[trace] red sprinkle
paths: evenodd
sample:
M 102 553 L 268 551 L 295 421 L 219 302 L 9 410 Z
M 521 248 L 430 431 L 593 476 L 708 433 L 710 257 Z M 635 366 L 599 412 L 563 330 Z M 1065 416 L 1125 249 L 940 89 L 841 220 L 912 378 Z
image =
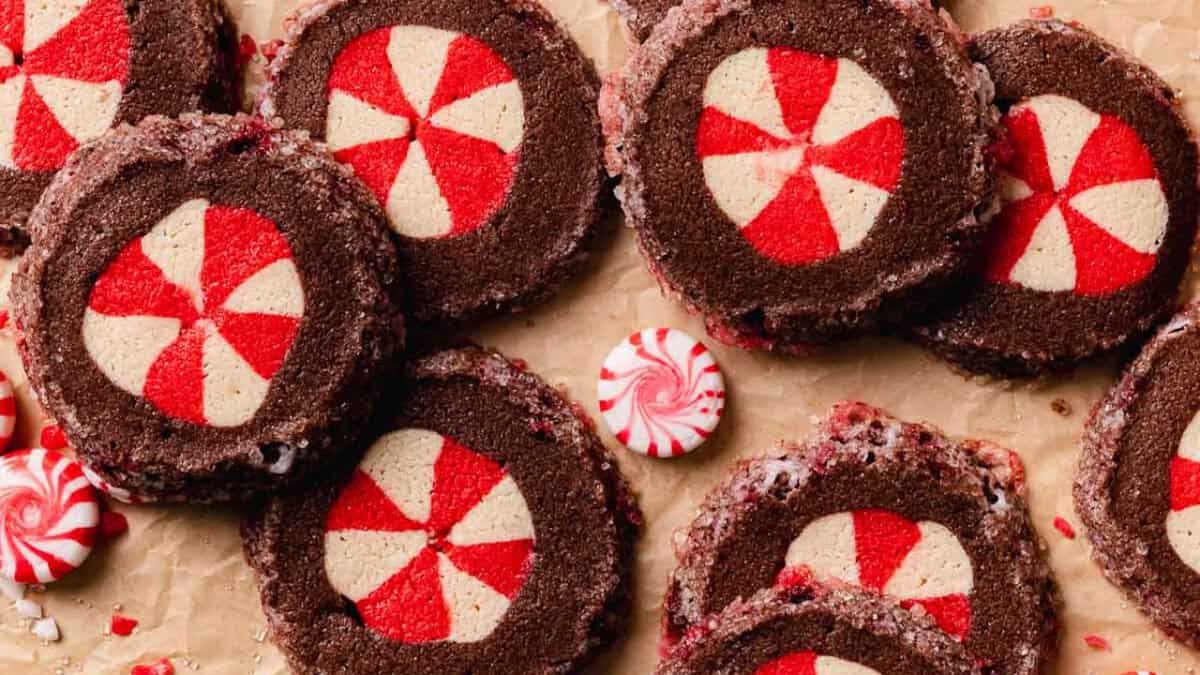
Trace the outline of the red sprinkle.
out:
M 136 619 L 119 614 L 113 614 L 110 623 L 110 629 L 112 634 L 120 636 L 130 636 L 138 624 Z
M 1053 18 L 1055 14 L 1055 10 L 1053 6 L 1049 5 L 1034 7 L 1030 9 L 1029 13 L 1032 19 L 1046 19 Z
M 1065 537 L 1072 540 L 1076 538 L 1076 533 L 1072 525 L 1068 521 L 1061 517 L 1056 517 L 1053 522 L 1053 526 Z
M 127 519 L 122 513 L 111 511 L 105 511 L 101 514 L 100 527 L 102 536 L 106 539 L 114 538 L 127 532 L 129 528 Z
M 130 675 L 174 675 L 175 670 L 171 662 L 166 657 L 152 664 L 147 664 L 135 665 L 131 670 Z
M 1091 648 L 1095 650 L 1106 651 L 1111 651 L 1111 644 L 1104 638 L 1094 634 L 1088 634 L 1083 637 L 1084 642 Z
M 267 61 L 269 63 L 275 59 L 283 45 L 283 41 L 278 39 L 274 39 L 263 44 L 260 49 L 261 53 Z
M 0 310 L 0 329 L 1 329 L 8 325 L 9 319 L 9 315 L 8 311 L 4 310 Z
M 55 424 L 51 424 L 44 427 L 41 432 L 40 437 L 40 441 L 41 447 L 51 450 L 57 450 L 65 448 L 68 444 L 64 433 L 61 427 Z
M 243 67 L 249 63 L 258 52 L 258 46 L 252 36 L 248 34 L 243 34 L 239 42 L 238 55 L 238 62 L 239 66 Z

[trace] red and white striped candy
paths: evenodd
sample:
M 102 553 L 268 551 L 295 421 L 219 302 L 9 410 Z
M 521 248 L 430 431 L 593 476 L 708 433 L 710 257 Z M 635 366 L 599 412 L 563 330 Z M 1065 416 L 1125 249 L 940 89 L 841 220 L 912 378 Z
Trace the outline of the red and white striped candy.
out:
M 1168 540 L 1180 559 L 1195 571 L 1200 572 L 1200 412 L 1198 412 L 1187 427 L 1170 467 L 1170 505 L 1166 525 Z
M 598 387 L 599 406 L 606 424 L 619 441 L 636 452 L 654 457 L 676 457 L 695 450 L 711 435 L 719 423 L 724 409 L 725 389 L 721 372 L 711 352 L 700 342 L 680 330 L 661 328 L 644 330 L 633 334 L 610 352 L 602 366 Z
M 759 252 L 781 264 L 798 265 L 823 260 L 862 244 L 900 180 L 904 153 L 904 134 L 893 99 L 881 84 L 852 60 L 831 58 L 793 49 L 756 47 L 742 50 L 724 59 L 708 77 L 703 96 L 704 108 L 698 128 L 697 149 L 708 188 L 720 208 Z
M 280 370 L 295 338 L 304 310 L 304 294 L 290 246 L 272 221 L 248 209 L 217 206 L 199 198 L 183 204 L 140 239 L 128 245 L 95 283 L 84 318 L 82 332 L 85 345 L 95 364 L 117 387 L 149 401 L 166 415 L 197 424 L 224 427 L 239 426 L 252 418 L 265 399 L 273 376 Z
M 999 157 L 1001 168 L 998 190 L 1004 205 L 988 245 L 986 277 L 993 282 L 1018 285 L 1040 292 L 1067 292 L 1094 297 L 1116 292 L 1144 279 L 1155 266 L 1157 252 L 1165 237 L 1170 209 L 1150 153 L 1134 130 L 1114 116 L 1098 114 L 1073 99 L 1045 94 L 1014 105 L 1002 121 L 1010 136 Z
M 33 172 L 56 171 L 78 146 L 104 133 L 115 121 L 130 68 L 130 34 L 122 0 L 8 0 L 0 3 L 0 169 Z
M 480 227 L 501 207 L 512 184 L 524 128 L 524 105 L 521 89 L 508 66 L 492 49 L 474 37 L 426 26 L 403 25 L 371 31 L 356 38 L 337 55 L 329 76 L 326 140 L 340 162 L 348 163 L 383 203 L 394 231 L 416 238 L 459 236 Z
M 922 606 L 947 633 L 962 638 L 969 632 L 971 620 L 970 595 L 973 589 L 973 571 L 970 559 L 955 535 L 943 525 L 929 521 L 913 522 L 892 512 L 880 510 L 860 510 L 824 516 L 810 523 L 788 548 L 785 570 L 805 567 L 818 581 L 835 580 L 859 586 L 899 599 L 904 607 Z
M 853 662 L 834 657 L 821 655 L 811 652 L 797 652 L 776 659 L 762 666 L 756 670 L 754 675 L 881 675 L 876 670 Z
M 0 370 L 0 451 L 5 450 L 10 442 L 15 428 L 17 411 L 13 387 L 10 380 L 4 372 Z
M 501 621 L 532 568 L 534 553 L 534 521 L 517 484 L 502 466 L 446 437 L 426 430 L 406 429 L 387 434 L 373 445 L 331 508 L 326 522 L 324 567 L 333 588 L 355 603 L 366 626 L 391 639 L 409 644 L 444 641 L 469 644 L 487 638 Z
M 79 567 L 89 555 L 97 539 L 100 516 L 98 497 L 85 477 L 79 463 L 57 452 L 40 449 L 16 451 L 0 458 L 0 576 L 21 583 L 46 583 L 58 580 Z

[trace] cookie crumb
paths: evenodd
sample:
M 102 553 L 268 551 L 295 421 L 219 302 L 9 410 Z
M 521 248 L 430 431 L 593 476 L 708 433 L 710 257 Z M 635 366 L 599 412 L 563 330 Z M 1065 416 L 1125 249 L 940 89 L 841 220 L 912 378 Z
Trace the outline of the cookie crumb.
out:
M 1069 417 L 1072 413 L 1072 407 L 1065 399 L 1057 398 L 1051 402 L 1051 409 L 1057 414 L 1063 417 Z

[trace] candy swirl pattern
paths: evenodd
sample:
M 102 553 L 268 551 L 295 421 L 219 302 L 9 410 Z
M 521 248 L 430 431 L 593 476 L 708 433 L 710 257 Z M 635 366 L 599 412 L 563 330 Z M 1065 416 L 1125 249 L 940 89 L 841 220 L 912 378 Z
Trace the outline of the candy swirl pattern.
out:
M 695 450 L 712 434 L 719 423 L 724 409 L 725 390 L 722 375 L 712 354 L 704 345 L 682 331 L 658 327 L 635 333 L 620 344 L 608 355 L 601 370 L 598 392 L 601 413 L 609 428 L 621 443 L 636 452 L 653 457 L 676 457 Z
M 21 583 L 46 583 L 58 580 L 79 567 L 87 558 L 96 543 L 99 521 L 99 502 L 79 463 L 55 451 L 38 448 L 17 451 L 0 458 L 0 576 Z

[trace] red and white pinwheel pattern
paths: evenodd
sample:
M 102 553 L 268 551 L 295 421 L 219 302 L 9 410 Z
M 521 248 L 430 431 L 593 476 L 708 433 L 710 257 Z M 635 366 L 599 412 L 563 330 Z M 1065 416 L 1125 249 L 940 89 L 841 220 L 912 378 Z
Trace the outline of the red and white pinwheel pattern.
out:
M 788 48 L 748 48 L 728 57 L 709 75 L 703 95 L 704 108 L 698 128 L 697 149 L 708 188 L 721 209 L 760 253 L 780 263 L 796 265 L 819 261 L 856 247 L 866 238 L 900 179 L 904 153 L 904 135 L 895 103 L 883 86 L 852 60 L 831 58 Z
M 406 237 L 425 238 L 463 235 L 483 225 L 502 205 L 513 182 L 524 125 L 524 105 L 520 86 L 503 60 L 483 42 L 463 34 L 423 26 L 405 25 L 371 31 L 356 38 L 337 55 L 329 76 L 326 140 L 338 159 L 350 165 L 384 205 L 393 229 Z
M 83 342 L 96 365 L 117 387 L 149 401 L 166 415 L 197 424 L 224 427 L 238 426 L 251 419 L 265 400 L 271 380 L 281 368 L 298 331 L 304 309 L 304 294 L 290 246 L 273 222 L 249 209 L 211 205 L 199 198 L 185 203 L 157 224 L 148 234 L 128 245 L 98 279 L 92 291 L 82 326 Z
M 440 641 L 464 643 L 485 639 L 499 624 L 531 571 L 534 554 L 534 525 L 526 503 L 515 481 L 499 464 L 445 437 L 427 430 L 407 429 L 387 434 L 374 444 L 328 514 L 325 538 L 325 571 L 333 588 L 355 603 L 365 625 L 393 640 L 411 644 Z
M 85 477 L 79 463 L 57 452 L 39 448 L 16 451 L 0 458 L 0 576 L 21 583 L 46 583 L 58 580 L 79 567 L 87 558 L 96 542 L 100 516 L 98 497 Z
M 791 545 L 787 554 L 785 572 L 802 568 L 820 581 L 835 579 L 899 599 L 905 608 L 920 604 L 947 633 L 962 638 L 969 632 L 971 620 L 970 595 L 973 589 L 973 571 L 970 559 L 955 535 L 943 525 L 929 521 L 914 522 L 892 512 L 883 510 L 859 510 L 828 515 L 811 522 Z
M 1002 120 L 1009 139 L 998 146 L 997 158 L 1000 168 L 998 189 L 1003 206 L 987 247 L 986 279 L 993 282 L 1017 285 L 1042 292 L 1071 292 L 1083 296 L 1105 296 L 1143 280 L 1152 270 L 1170 218 L 1168 204 L 1149 151 L 1134 130 L 1114 116 L 1098 114 L 1074 100 L 1053 94 L 1032 98 L 1013 107 Z
M 1170 509 L 1168 513 L 1166 527 L 1169 542 L 1181 560 L 1195 571 L 1200 572 L 1200 412 L 1191 421 L 1183 436 L 1177 452 L 1170 466 Z
M 881 675 L 876 670 L 853 662 L 834 657 L 821 655 L 811 652 L 798 652 L 774 660 L 757 669 L 754 675 Z
M 0 370 L 0 452 L 7 448 L 15 430 L 17 411 L 17 405 L 11 381 L 4 372 Z
M 54 171 L 62 167 L 69 155 L 81 144 L 98 136 L 114 124 L 129 72 L 130 34 L 122 0 L 0 0 L 0 168 L 28 172 Z

